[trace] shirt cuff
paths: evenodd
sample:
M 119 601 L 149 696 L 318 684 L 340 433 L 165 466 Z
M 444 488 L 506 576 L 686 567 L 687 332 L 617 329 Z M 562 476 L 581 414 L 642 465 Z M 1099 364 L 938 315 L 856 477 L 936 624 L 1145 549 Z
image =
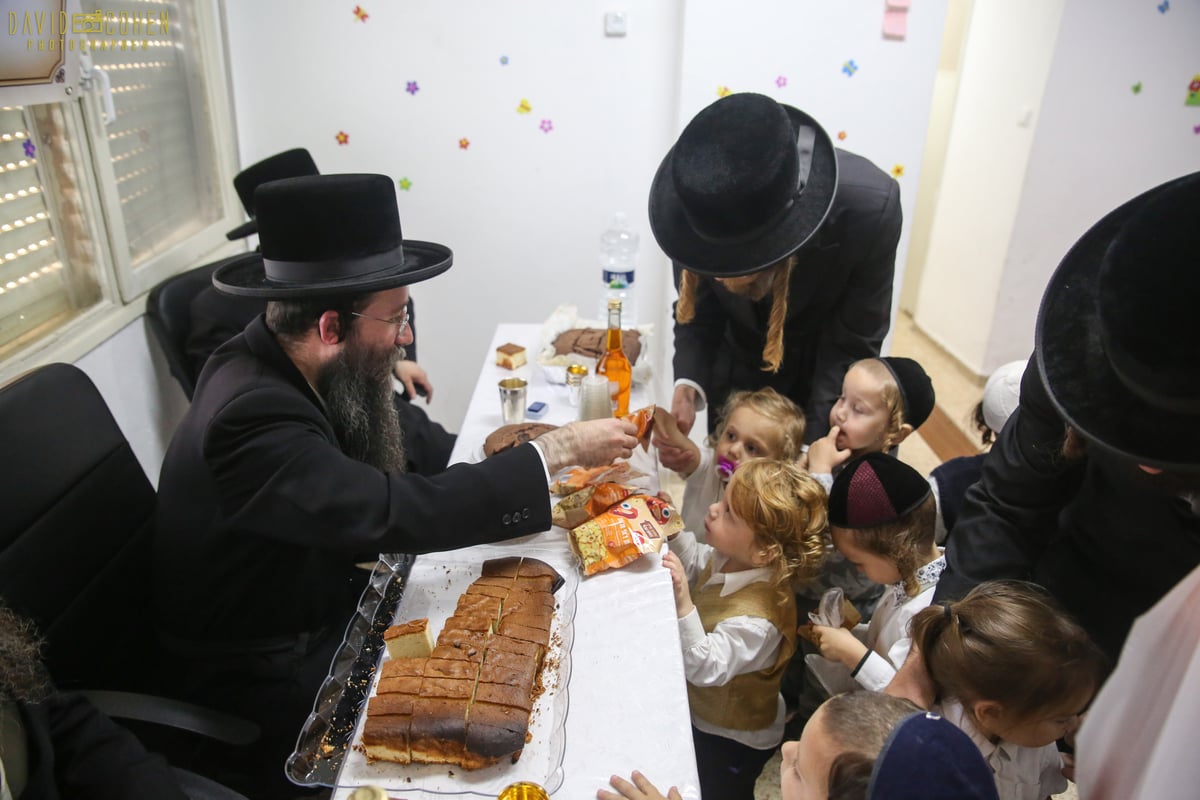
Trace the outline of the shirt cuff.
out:
M 864 658 L 852 672 L 853 677 L 863 688 L 873 692 L 880 692 L 892 681 L 896 674 L 896 670 L 887 659 L 872 650 L 868 652 Z
M 551 479 L 545 455 L 535 441 L 530 441 L 529 444 L 534 448 L 538 455 L 542 465 L 546 480 L 547 485 L 549 486 Z
M 676 380 L 674 386 L 690 386 L 697 392 L 697 396 L 695 404 L 695 411 L 703 410 L 707 405 L 706 393 L 700 385 L 690 379 L 682 378 Z
M 706 638 L 707 634 L 699 617 L 697 609 L 693 608 L 687 615 L 678 619 L 679 630 L 682 648 L 685 652 L 700 643 Z

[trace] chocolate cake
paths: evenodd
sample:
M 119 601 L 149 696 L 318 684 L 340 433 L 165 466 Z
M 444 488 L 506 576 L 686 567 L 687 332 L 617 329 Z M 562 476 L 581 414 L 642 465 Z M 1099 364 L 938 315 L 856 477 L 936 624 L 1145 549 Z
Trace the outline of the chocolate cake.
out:
M 488 766 L 506 757 L 516 760 L 525 746 L 530 714 L 549 642 L 555 604 L 553 594 L 564 580 L 551 566 L 535 559 L 511 557 L 484 562 L 481 576 L 460 596 L 454 614 L 448 618 L 430 657 L 389 659 L 383 664 L 375 695 L 369 700 L 362 738 L 368 759 L 400 763 L 453 764 L 470 770 Z
M 557 425 L 533 422 L 523 422 L 502 426 L 491 433 L 485 440 L 483 448 L 484 456 L 488 457 L 528 442 L 549 431 L 556 429 Z

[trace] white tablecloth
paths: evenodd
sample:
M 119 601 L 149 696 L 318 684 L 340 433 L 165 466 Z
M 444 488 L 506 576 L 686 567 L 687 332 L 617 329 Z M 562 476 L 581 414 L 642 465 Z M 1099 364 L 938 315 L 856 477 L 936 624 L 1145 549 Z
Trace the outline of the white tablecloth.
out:
M 567 718 L 563 785 L 552 796 L 571 800 L 594 797 L 597 789 L 608 785 L 608 776 L 640 770 L 663 790 L 676 784 L 686 799 L 700 798 L 676 617 L 669 573 L 655 554 L 620 570 L 606 572 L 579 581 Z M 565 387 L 549 384 L 536 363 L 540 326 L 536 324 L 500 324 L 485 355 L 479 377 L 452 456 L 452 462 L 477 460 L 484 438 L 502 423 L 497 383 L 502 377 L 524 377 L 529 383 L 526 405 L 539 400 L 550 406 L 542 421 L 561 425 L 576 418 L 577 409 L 568 404 Z M 531 544 L 569 553 L 563 530 L 554 530 L 505 543 L 514 553 Z M 530 363 L 514 371 L 495 366 L 495 347 L 508 341 L 525 346 Z M 630 409 L 637 409 L 649 402 L 644 388 L 635 385 Z M 345 800 L 350 790 L 336 790 L 334 800 Z M 404 798 L 423 795 L 405 792 Z M 434 553 L 420 558 L 438 558 Z

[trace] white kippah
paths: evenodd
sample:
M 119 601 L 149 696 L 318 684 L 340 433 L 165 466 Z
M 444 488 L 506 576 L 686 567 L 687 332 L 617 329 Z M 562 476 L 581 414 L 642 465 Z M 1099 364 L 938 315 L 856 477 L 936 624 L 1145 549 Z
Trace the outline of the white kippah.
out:
M 985 422 L 990 429 L 998 434 L 1019 403 L 1021 380 L 1027 364 L 1026 359 L 1007 363 L 996 369 L 988 378 L 983 393 L 983 415 Z

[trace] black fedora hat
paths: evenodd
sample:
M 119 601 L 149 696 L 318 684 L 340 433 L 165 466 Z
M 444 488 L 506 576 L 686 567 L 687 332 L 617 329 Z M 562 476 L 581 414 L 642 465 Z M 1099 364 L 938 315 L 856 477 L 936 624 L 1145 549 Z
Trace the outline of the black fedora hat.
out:
M 764 95 L 741 93 L 727 96 L 708 106 L 692 119 L 661 163 L 652 184 L 649 202 L 650 227 L 661 248 L 672 260 L 698 274 L 713 277 L 732 277 L 756 272 L 794 253 L 820 228 L 833 202 L 837 184 L 838 167 L 834 147 L 826 132 L 811 116 Z
M 1200 294 L 1200 251 L 1196 238 L 1200 216 L 1200 171 L 1164 184 L 1123 204 L 1100 220 L 1071 248 L 1050 279 L 1039 310 L 1035 339 L 1036 365 L 1053 405 L 1066 422 L 1094 445 L 1137 463 L 1169 471 L 1200 471 L 1200 315 L 1195 307 Z
M 386 175 L 338 174 L 290 178 L 261 185 L 254 196 L 262 252 L 249 254 L 217 269 L 213 276 L 214 287 L 227 294 L 275 299 L 288 299 L 350 293 L 370 293 L 423 281 L 447 270 L 453 262 L 450 249 L 441 244 L 403 239 L 393 183 Z
M 254 202 L 254 193 L 258 186 L 268 182 L 288 178 L 320 174 L 309 152 L 303 148 L 295 148 L 270 156 L 242 170 L 233 180 L 234 187 L 250 219 L 227 233 L 227 239 L 235 240 L 247 237 L 257 232 L 256 216 Z

